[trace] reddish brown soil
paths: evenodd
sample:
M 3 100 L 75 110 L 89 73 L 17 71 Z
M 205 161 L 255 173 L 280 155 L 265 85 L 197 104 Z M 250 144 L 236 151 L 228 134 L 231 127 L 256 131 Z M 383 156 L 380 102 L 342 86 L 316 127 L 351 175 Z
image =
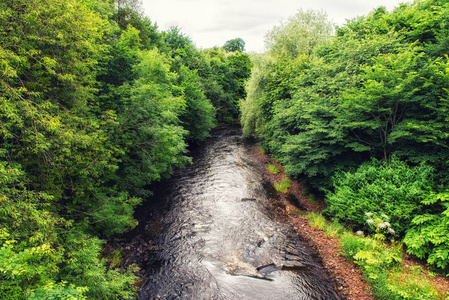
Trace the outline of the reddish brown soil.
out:
M 315 250 L 324 267 L 333 280 L 342 297 L 348 299 L 360 300 L 367 299 L 375 299 L 358 266 L 346 260 L 341 254 L 339 238 L 329 237 L 322 231 L 316 228 L 311 227 L 307 218 L 297 214 L 298 210 L 309 212 L 320 212 L 325 208 L 325 204 L 321 201 L 311 201 L 303 192 L 304 186 L 291 179 L 292 185 L 288 193 L 280 193 L 279 199 L 270 199 L 271 204 L 278 212 L 283 221 L 290 223 L 302 239 Z M 272 184 L 282 181 L 285 176 L 284 167 L 271 159 L 268 155 L 261 153 L 258 147 L 253 147 L 253 154 L 259 163 L 266 166 L 270 163 L 276 165 L 281 171 L 276 174 L 269 173 L 265 167 L 264 180 Z M 447 277 L 439 276 L 434 277 L 429 277 L 435 288 L 443 294 L 449 290 L 449 281 Z M 427 274 L 427 269 L 420 261 L 407 255 L 404 255 L 403 263 L 404 267 L 409 267 L 418 265 L 422 266 Z M 299 200 L 292 204 L 291 198 L 295 198 Z

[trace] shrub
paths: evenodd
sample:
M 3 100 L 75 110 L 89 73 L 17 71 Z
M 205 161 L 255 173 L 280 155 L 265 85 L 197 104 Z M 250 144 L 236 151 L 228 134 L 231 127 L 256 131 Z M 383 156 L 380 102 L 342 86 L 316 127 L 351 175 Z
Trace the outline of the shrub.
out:
M 370 285 L 373 289 L 376 299 L 402 299 L 395 296 L 388 283 L 388 277 L 390 270 L 398 266 L 402 259 L 402 244 L 392 244 L 389 248 L 381 241 L 367 237 L 356 236 L 350 233 L 348 233 L 343 235 L 341 245 L 343 255 L 360 266 Z
M 413 217 L 412 226 L 407 232 L 403 242 L 407 245 L 407 252 L 416 256 L 422 259 L 427 259 L 428 263 L 437 267 L 449 274 L 449 235 L 447 234 L 449 231 L 449 193 L 432 194 L 423 202 L 427 211 L 426 213 Z
M 368 224 L 369 228 L 374 235 L 374 238 L 383 241 L 385 240 L 387 235 L 392 236 L 396 234 L 394 229 L 392 228 L 390 222 L 389 224 L 390 219 L 387 215 L 368 212 L 369 213 L 364 213 L 367 218 L 366 223 Z
M 367 273 L 369 278 L 373 279 L 377 279 L 383 271 L 394 266 L 397 266 L 402 260 L 402 244 L 393 244 L 388 247 L 382 242 L 375 239 L 369 238 L 363 238 L 361 247 L 353 257 L 355 262 Z
M 325 213 L 330 216 L 358 229 L 364 228 L 369 230 L 365 221 L 365 212 L 375 211 L 389 216 L 391 225 L 396 231 L 399 236 L 403 236 L 405 232 L 409 227 L 414 215 L 421 211 L 423 204 L 421 203 L 426 197 L 430 189 L 432 168 L 422 164 L 415 167 L 410 167 L 405 163 L 393 157 L 389 165 L 386 161 L 373 160 L 360 166 L 354 173 L 346 172 L 340 173 L 332 178 L 334 188 L 334 192 L 328 192 L 325 199 L 328 205 Z
M 339 232 L 341 252 L 348 260 L 359 265 L 372 289 L 376 299 L 445 299 L 441 292 L 435 290 L 424 274 L 422 267 L 404 267 L 400 265 L 402 258 L 402 243 L 393 242 L 388 246 L 379 238 L 364 237 L 360 231 L 355 234 L 348 231 L 340 230 Z M 310 213 L 308 217 L 312 226 L 317 226 L 328 233 L 330 229 L 339 227 L 337 222 L 328 223 L 321 214 Z M 371 218 L 375 217 L 374 213 Z
M 342 253 L 345 257 L 351 261 L 354 261 L 354 256 L 361 250 L 365 248 L 365 245 L 363 241 L 363 237 L 355 235 L 351 233 L 345 233 L 342 237 L 341 243 L 340 244 L 342 252 Z

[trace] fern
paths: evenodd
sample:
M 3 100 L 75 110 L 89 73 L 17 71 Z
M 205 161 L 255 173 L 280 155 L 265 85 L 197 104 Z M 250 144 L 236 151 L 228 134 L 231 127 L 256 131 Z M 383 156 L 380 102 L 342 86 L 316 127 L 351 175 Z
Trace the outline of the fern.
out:
M 446 234 L 449 232 L 449 193 L 432 194 L 423 202 L 427 207 L 430 212 L 425 214 L 416 216 L 412 221 L 413 227 L 408 230 L 403 242 L 407 245 L 407 252 L 422 259 L 427 259 L 428 263 L 447 272 L 449 271 L 449 235 Z

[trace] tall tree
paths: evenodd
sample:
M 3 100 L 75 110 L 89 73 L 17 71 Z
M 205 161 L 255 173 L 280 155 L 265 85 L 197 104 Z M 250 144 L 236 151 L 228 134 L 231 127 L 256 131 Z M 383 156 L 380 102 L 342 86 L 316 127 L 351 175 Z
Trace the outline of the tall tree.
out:
M 40 298 L 58 297 L 63 298 L 90 298 L 128 296 L 133 295 L 132 284 L 135 277 L 130 274 L 122 275 L 113 270 L 108 271 L 104 260 L 99 259 L 102 241 L 95 234 L 110 234 L 124 229 L 133 222 L 129 209 L 136 205 L 137 201 L 102 185 L 105 176 L 116 169 L 116 156 L 119 151 L 109 138 L 109 130 L 115 125 L 113 113 L 103 112 L 98 118 L 89 111 L 94 102 L 95 74 L 98 58 L 106 52 L 103 39 L 108 27 L 105 17 L 92 9 L 108 9 L 99 1 L 57 0 L 48 5 L 48 1 L 12 1 L 0 2 L 0 128 L 1 136 L 0 149 L 2 180 L 2 200 L 0 204 L 0 278 L 2 282 L 0 297 L 5 299 Z M 117 286 L 108 285 L 108 280 L 117 280 Z
M 236 51 L 240 52 L 244 52 L 245 50 L 245 42 L 244 40 L 240 38 L 235 38 L 237 39 L 228 40 L 223 47 L 226 51 L 227 52 L 236 52 Z
M 327 18 L 327 14 L 323 11 L 309 10 L 305 11 L 300 9 L 296 14 L 292 16 L 285 22 L 280 25 L 273 27 L 273 29 L 266 34 L 265 41 L 267 49 L 277 55 L 286 55 L 292 58 L 297 57 L 300 53 L 311 54 L 314 48 L 321 43 L 329 40 L 334 31 L 333 25 Z

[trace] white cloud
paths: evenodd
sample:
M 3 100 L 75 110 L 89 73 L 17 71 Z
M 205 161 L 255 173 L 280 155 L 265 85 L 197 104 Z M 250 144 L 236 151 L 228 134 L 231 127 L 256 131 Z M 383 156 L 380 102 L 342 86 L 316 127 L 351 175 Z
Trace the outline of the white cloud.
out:
M 227 40 L 240 37 L 246 42 L 246 50 L 251 51 L 262 51 L 264 46 L 264 35 L 283 20 L 296 13 L 298 9 L 322 9 L 327 12 L 330 20 L 339 25 L 344 24 L 346 19 L 351 19 L 358 16 L 367 14 L 377 7 L 383 5 L 390 11 L 405 0 L 392 0 L 261 0 L 143 0 L 143 6 L 150 19 L 158 24 L 160 30 L 165 30 L 174 25 L 182 28 L 182 32 L 191 37 L 199 48 L 209 48 L 215 46 L 223 46 Z

